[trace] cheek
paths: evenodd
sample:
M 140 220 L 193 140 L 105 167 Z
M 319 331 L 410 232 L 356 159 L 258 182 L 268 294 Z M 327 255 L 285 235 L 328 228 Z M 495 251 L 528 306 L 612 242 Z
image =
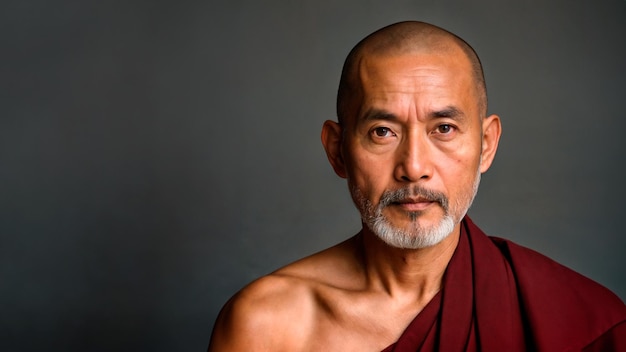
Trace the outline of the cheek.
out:
M 472 186 L 480 165 L 480 148 L 473 145 L 467 145 L 440 156 L 439 172 L 443 179 L 443 181 L 449 190 L 454 193 L 462 192 L 466 188 Z
M 357 187 L 363 195 L 373 201 L 376 201 L 373 196 L 378 196 L 385 191 L 392 175 L 389 170 L 388 163 L 374 156 L 364 153 L 359 155 L 355 154 L 351 155 L 349 160 L 348 175 L 348 182 L 351 187 Z
M 449 150 L 446 150 L 445 153 L 453 160 L 455 164 L 466 167 L 471 166 L 477 168 L 480 160 L 481 151 L 482 147 L 480 139 L 470 138 L 466 138 Z

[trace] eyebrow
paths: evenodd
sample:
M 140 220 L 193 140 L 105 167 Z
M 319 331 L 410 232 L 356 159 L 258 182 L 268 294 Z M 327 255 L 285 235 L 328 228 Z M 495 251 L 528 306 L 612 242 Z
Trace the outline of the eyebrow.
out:
M 463 111 L 454 106 L 447 106 L 440 110 L 433 111 L 429 113 L 428 118 L 450 118 L 456 120 L 461 120 L 465 119 L 465 115 Z M 368 110 L 362 117 L 360 120 L 363 121 L 370 121 L 379 120 L 394 121 L 398 120 L 398 116 L 388 111 L 380 109 L 373 108 Z
M 364 114 L 360 120 L 364 121 L 385 120 L 390 121 L 394 121 L 398 120 L 398 117 L 394 114 L 385 110 L 377 109 L 370 109 Z
M 453 106 L 448 106 L 444 108 L 445 109 L 435 111 L 430 114 L 430 117 L 435 118 L 450 118 L 456 120 L 461 120 L 465 118 L 465 114 L 459 109 Z

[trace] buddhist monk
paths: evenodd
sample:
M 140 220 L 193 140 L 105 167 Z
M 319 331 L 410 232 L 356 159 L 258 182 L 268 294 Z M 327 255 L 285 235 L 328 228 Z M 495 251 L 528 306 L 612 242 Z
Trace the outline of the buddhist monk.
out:
M 608 289 L 533 251 L 503 239 L 486 236 L 466 215 L 477 191 L 481 174 L 488 170 L 496 153 L 501 132 L 500 117 L 487 114 L 487 95 L 480 61 L 472 48 L 455 34 L 423 22 L 400 22 L 378 30 L 357 44 L 345 61 L 339 87 L 337 105 L 338 121 L 325 121 L 320 138 L 336 175 L 346 179 L 351 196 L 362 217 L 362 230 L 344 242 L 286 266 L 246 286 L 227 303 L 216 320 L 208 351 L 529 351 L 626 351 L 626 306 Z

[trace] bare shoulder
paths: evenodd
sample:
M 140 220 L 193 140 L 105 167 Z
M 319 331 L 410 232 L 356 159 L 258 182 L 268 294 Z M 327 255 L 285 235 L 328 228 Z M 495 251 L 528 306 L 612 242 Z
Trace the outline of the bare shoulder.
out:
M 320 308 L 320 291 L 324 291 L 324 287 L 330 287 L 342 282 L 340 276 L 344 276 L 337 267 L 350 268 L 349 260 L 346 256 L 346 242 L 293 263 L 251 283 L 230 299 L 222 310 L 216 322 L 208 351 L 291 351 L 304 350 L 312 338 Z M 328 271 L 332 267 L 334 271 Z
M 208 351 L 262 351 L 299 350 L 297 344 L 306 338 L 305 334 L 311 323 L 312 293 L 304 283 L 294 278 L 281 275 L 271 274 L 255 281 L 244 288 L 229 300 L 220 313 L 216 322 Z M 293 324 L 294 319 L 298 319 L 298 324 Z

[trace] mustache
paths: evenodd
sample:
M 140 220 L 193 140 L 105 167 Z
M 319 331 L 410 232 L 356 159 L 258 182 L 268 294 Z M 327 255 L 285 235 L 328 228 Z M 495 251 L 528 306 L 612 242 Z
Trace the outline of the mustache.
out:
M 388 190 L 383 193 L 379 202 L 379 207 L 382 208 L 409 198 L 422 198 L 429 201 L 436 202 L 442 207 L 445 212 L 447 212 L 449 208 L 449 202 L 447 197 L 441 192 L 432 190 L 419 186 L 414 186 L 412 187 L 406 187 L 394 190 Z

